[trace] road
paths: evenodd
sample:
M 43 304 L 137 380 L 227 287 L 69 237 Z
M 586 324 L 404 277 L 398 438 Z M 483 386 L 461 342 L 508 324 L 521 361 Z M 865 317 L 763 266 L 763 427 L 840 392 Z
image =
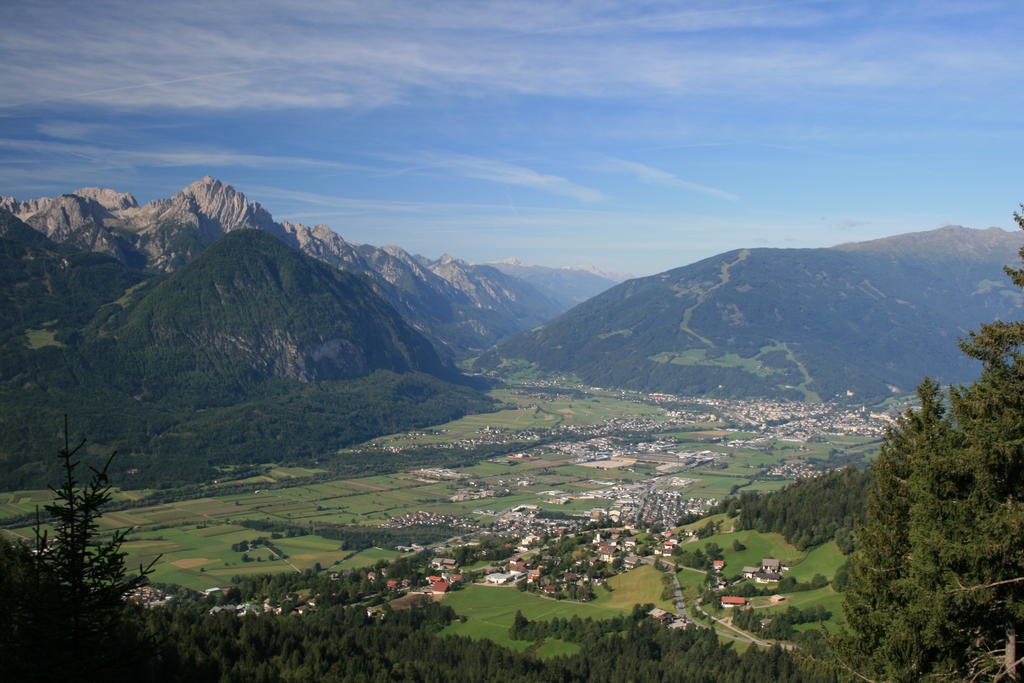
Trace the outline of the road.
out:
M 722 620 L 708 614 L 701 606 L 701 601 L 698 597 L 694 607 L 704 616 L 728 630 L 715 629 L 717 635 L 734 640 L 749 642 L 761 646 L 770 647 L 776 643 L 759 639 L 752 635 Z M 688 611 L 682 595 L 678 577 L 674 571 L 668 570 L 672 578 L 674 586 L 674 600 L 677 614 L 688 622 L 705 629 L 712 628 L 709 626 L 692 618 Z M 781 644 L 784 649 L 795 649 L 793 645 Z M 683 568 L 687 570 L 703 573 L 691 568 Z

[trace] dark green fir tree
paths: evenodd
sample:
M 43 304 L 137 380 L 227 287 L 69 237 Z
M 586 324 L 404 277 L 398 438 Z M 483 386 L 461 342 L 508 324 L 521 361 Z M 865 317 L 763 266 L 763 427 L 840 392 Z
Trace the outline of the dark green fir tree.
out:
M 906 413 L 890 432 L 874 465 L 875 483 L 869 498 L 865 524 L 859 531 L 844 603 L 850 629 L 832 642 L 841 661 L 859 677 L 869 680 L 911 681 L 933 676 L 959 680 L 1021 680 L 1024 675 L 1024 438 L 1024 322 L 998 321 L 983 325 L 960 344 L 966 354 L 982 362 L 981 377 L 969 386 L 953 387 L 945 396 L 938 385 L 927 379 L 919 386 L 920 409 Z M 1024 269 L 1005 269 L 1016 285 L 1024 288 Z M 1024 218 L 1015 213 L 1015 221 L 1024 230 Z
M 91 468 L 87 481 L 80 481 L 81 461 L 76 457 L 85 442 L 70 446 L 65 418 L 65 444 L 58 454 L 64 474 L 60 487 L 51 489 L 55 500 L 45 507 L 52 531 L 37 523 L 35 548 L 31 552 L 21 544 L 4 548 L 0 555 L 0 568 L 12 572 L 0 585 L 0 605 L 5 605 L 11 625 L 4 635 L 10 646 L 4 654 L 4 669 L 17 680 L 118 680 L 138 671 L 145 650 L 131 606 L 124 601 L 129 592 L 145 583 L 155 561 L 130 575 L 125 566 L 126 552 L 120 549 L 127 533 L 121 529 L 105 535 L 98 527 L 103 507 L 113 496 L 107 473 L 113 454 L 101 469 Z

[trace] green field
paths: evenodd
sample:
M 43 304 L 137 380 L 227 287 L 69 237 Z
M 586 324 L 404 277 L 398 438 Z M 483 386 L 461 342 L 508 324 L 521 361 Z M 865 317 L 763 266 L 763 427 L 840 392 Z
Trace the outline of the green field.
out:
M 233 544 L 263 536 L 267 534 L 230 524 L 203 527 L 187 526 L 140 532 L 132 535 L 122 548 L 128 553 L 126 561 L 128 567 L 143 566 L 162 554 L 151 576 L 152 581 L 162 583 L 175 583 L 198 590 L 216 586 L 229 586 L 231 577 L 238 575 L 309 569 L 318 563 L 326 569 L 346 555 L 338 549 L 338 542 L 314 536 L 301 536 L 275 540 L 275 545 L 289 557 L 285 560 L 278 557 L 266 547 L 259 546 L 247 552 L 250 562 L 243 562 L 242 553 L 230 549 Z
M 596 590 L 597 596 L 593 603 L 597 606 L 629 611 L 636 604 L 643 604 L 652 603 L 657 607 L 674 612 L 675 608 L 672 600 L 661 600 L 661 594 L 663 586 L 661 578 L 664 573 L 649 565 L 642 565 L 632 570 L 617 575 L 609 579 L 607 583 L 613 590 L 609 592 L 603 589 Z
M 658 418 L 664 415 L 664 411 L 657 407 L 602 395 L 560 400 L 538 399 L 527 392 L 516 390 L 500 389 L 489 392 L 491 396 L 513 407 L 495 412 L 469 416 L 447 423 L 410 433 L 377 438 L 374 443 L 396 446 L 404 446 L 450 442 L 476 437 L 485 428 L 507 431 L 515 431 L 537 428 L 548 428 L 559 425 L 583 425 L 594 424 L 607 419 L 641 415 Z
M 580 603 L 554 600 L 519 591 L 511 587 L 498 587 L 471 585 L 445 596 L 444 604 L 453 608 L 459 615 L 467 617 L 466 623 L 452 623 L 440 633 L 462 635 L 473 638 L 488 639 L 498 644 L 518 650 L 527 650 L 532 644 L 526 641 L 514 641 L 509 638 L 508 631 L 512 624 L 516 611 L 521 611 L 526 618 L 532 620 L 578 616 L 582 618 L 607 619 L 622 613 L 622 609 L 598 606 L 592 603 Z
M 719 534 L 697 542 L 685 544 L 685 549 L 692 550 L 699 548 L 704 549 L 710 543 L 716 543 L 723 551 L 723 557 L 726 563 L 723 573 L 728 577 L 739 576 L 743 566 L 759 566 L 763 558 L 773 558 L 781 560 L 789 566 L 796 566 L 797 562 L 804 559 L 804 554 L 788 543 L 781 535 L 773 533 L 762 533 L 751 530 L 746 530 L 728 534 Z M 745 546 L 745 550 L 737 551 L 732 548 L 735 540 Z
M 680 569 L 677 574 L 684 600 L 691 603 L 700 593 L 704 589 L 705 572 L 697 571 L 690 569 Z
M 336 566 L 341 569 L 352 569 L 370 566 L 382 560 L 392 560 L 404 554 L 397 551 L 378 548 L 370 548 L 358 552 L 346 558 Z
M 831 580 L 841 565 L 845 562 L 846 558 L 840 551 L 834 541 L 817 547 L 808 552 L 804 559 L 792 567 L 787 574 L 800 582 L 809 582 L 815 574 L 820 574 Z
M 556 490 L 571 496 L 601 487 L 592 481 L 637 481 L 656 475 L 655 466 L 643 463 L 618 470 L 600 470 L 574 464 L 574 456 L 546 447 L 530 449 L 533 459 L 513 460 L 501 457 L 456 469 L 463 479 L 437 479 L 405 472 L 334 481 L 312 481 L 326 470 L 266 464 L 249 480 L 249 492 L 237 493 L 239 480 L 230 478 L 239 468 L 221 467 L 223 478 L 205 487 L 203 497 L 109 512 L 100 520 L 101 530 L 132 530 L 130 541 L 152 541 L 156 535 L 166 540 L 162 550 L 144 542 L 128 546 L 132 562 L 144 561 L 164 551 L 155 580 L 180 582 L 193 587 L 224 584 L 236 574 L 330 566 L 348 555 L 338 550 L 338 542 L 283 539 L 281 547 L 292 557 L 286 563 L 261 550 L 248 554 L 256 561 L 242 564 L 239 553 L 230 552 L 231 533 L 209 533 L 213 529 L 233 529 L 243 538 L 265 535 L 243 530 L 237 523 L 250 520 L 265 520 L 305 526 L 310 524 L 373 525 L 402 514 L 424 511 L 489 521 L 494 517 L 472 512 L 481 508 L 500 512 L 523 503 L 570 514 L 611 506 L 608 499 L 574 499 L 566 504 L 549 503 L 543 491 Z M 509 407 L 505 411 L 471 416 L 443 425 L 378 440 L 378 444 L 403 445 L 478 439 L 485 428 L 502 432 L 539 426 L 595 424 L 601 420 L 639 415 L 662 419 L 664 409 L 601 391 L 585 397 L 560 398 L 519 387 L 491 392 Z M 839 437 L 826 444 L 777 441 L 769 452 L 730 447 L 728 440 L 752 435 L 720 429 L 681 429 L 663 435 L 678 438 L 680 448 L 717 451 L 725 456 L 718 463 L 679 474 L 697 481 L 679 489 L 692 496 L 721 498 L 734 489 L 770 491 L 785 485 L 785 481 L 754 479 L 763 468 L 789 460 L 827 455 L 833 445 L 841 450 L 864 448 L 869 439 Z M 733 553 L 731 543 L 739 534 L 712 539 L 725 549 L 728 575 L 770 556 L 796 562 L 803 556 L 779 539 L 754 538 L 744 553 Z M 0 493 L 0 520 L 21 517 L 48 503 L 53 493 L 43 490 Z M 793 568 L 801 581 L 818 572 L 831 576 L 841 560 L 821 549 Z M 509 490 L 511 495 L 460 502 L 448 500 L 458 489 L 469 486 Z M 345 568 L 378 560 L 372 550 L 344 560 Z M 114 501 L 138 500 L 150 491 L 114 491 Z M 12 530 L 31 539 L 31 527 Z
M 542 659 L 552 657 L 566 655 L 574 655 L 581 651 L 580 646 L 574 643 L 564 641 L 552 638 L 547 638 L 535 652 L 534 650 L 534 655 Z
M 787 594 L 787 601 L 782 604 L 768 607 L 758 608 L 759 613 L 764 612 L 766 617 L 775 612 L 783 611 L 791 606 L 801 608 L 805 608 L 820 605 L 832 613 L 831 619 L 823 623 L 828 627 L 840 626 L 846 623 L 842 608 L 843 595 L 834 591 L 831 587 L 825 587 L 820 589 Z M 819 628 L 817 623 L 798 624 L 795 628 L 801 631 Z

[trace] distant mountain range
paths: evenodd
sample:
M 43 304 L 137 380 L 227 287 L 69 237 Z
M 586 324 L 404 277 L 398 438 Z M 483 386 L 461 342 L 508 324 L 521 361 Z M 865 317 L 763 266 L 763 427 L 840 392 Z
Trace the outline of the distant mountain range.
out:
M 515 335 L 476 361 L 477 369 L 501 372 L 534 368 L 550 372 L 574 373 L 589 384 L 685 394 L 731 397 L 844 398 L 862 402 L 909 391 L 927 374 L 949 383 L 970 380 L 978 367 L 959 352 L 956 340 L 983 321 L 1024 318 L 1024 296 L 1002 272 L 1003 265 L 1015 263 L 1024 235 L 995 229 L 975 230 L 952 226 L 937 230 L 824 249 L 748 249 L 732 251 L 657 275 L 627 281 L 581 304 L 539 328 Z
M 519 278 L 547 293 L 568 309 L 606 290 L 612 286 L 630 277 L 622 273 L 604 271 L 591 266 L 568 266 L 556 268 L 524 264 L 514 257 L 505 260 L 483 264 L 491 266 L 506 274 Z
M 54 242 L 7 212 L 0 212 L 0 487 L 37 487 L 52 479 L 53 454 L 62 416 L 69 413 L 76 434 L 85 434 L 98 446 L 122 449 L 121 467 L 136 469 L 135 486 L 166 486 L 216 478 L 225 467 L 301 459 L 330 453 L 347 444 L 385 433 L 446 421 L 493 405 L 383 299 L 372 281 L 313 259 L 261 230 L 235 228 L 165 274 L 131 269 L 113 257 Z M 118 231 L 93 225 L 87 230 L 116 242 Z M 171 231 L 181 235 L 177 218 Z
M 167 199 L 157 199 L 140 206 L 132 195 L 101 188 L 85 188 L 55 197 L 20 201 L 11 197 L 0 197 L 0 207 L 55 241 L 111 256 L 132 268 L 170 273 L 182 267 L 223 235 L 241 229 L 258 229 L 309 255 L 347 271 L 365 274 L 405 320 L 433 341 L 443 355 L 458 359 L 476 354 L 513 333 L 539 325 L 574 304 L 589 291 L 595 293 L 612 284 L 583 271 L 565 271 L 562 279 L 518 278 L 490 265 L 473 265 L 448 255 L 433 261 L 392 246 L 379 247 L 350 243 L 324 225 L 311 226 L 276 221 L 264 208 L 222 182 L 206 176 Z M 595 284 L 577 287 L 576 280 Z

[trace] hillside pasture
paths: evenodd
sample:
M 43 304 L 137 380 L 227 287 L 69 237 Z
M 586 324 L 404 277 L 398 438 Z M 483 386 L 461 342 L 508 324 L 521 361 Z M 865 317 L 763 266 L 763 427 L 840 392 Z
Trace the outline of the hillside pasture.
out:
M 606 582 L 613 589 L 611 593 L 601 588 L 596 589 L 597 598 L 591 603 L 596 606 L 628 611 L 632 609 L 634 605 L 651 603 L 660 608 L 674 612 L 675 608 L 672 600 L 662 600 L 661 595 L 663 587 L 661 577 L 665 574 L 649 565 L 644 565 L 612 577 Z
M 442 635 L 449 634 L 462 635 L 477 639 L 488 639 L 498 644 L 518 650 L 526 650 L 532 645 L 527 641 L 514 641 L 509 638 L 508 631 L 518 610 L 529 620 L 549 619 L 557 617 L 570 618 L 577 615 L 581 618 L 607 619 L 622 613 L 623 609 L 603 607 L 590 603 L 579 603 L 554 600 L 519 591 L 511 587 L 498 587 L 471 585 L 464 589 L 448 594 L 444 602 L 459 614 L 468 618 L 465 623 L 453 623 L 441 631 Z
M 846 561 L 846 557 L 842 554 L 835 542 L 831 541 L 809 551 L 801 561 L 792 567 L 786 575 L 791 576 L 800 582 L 809 582 L 815 574 L 820 574 L 831 580 L 841 565 Z

